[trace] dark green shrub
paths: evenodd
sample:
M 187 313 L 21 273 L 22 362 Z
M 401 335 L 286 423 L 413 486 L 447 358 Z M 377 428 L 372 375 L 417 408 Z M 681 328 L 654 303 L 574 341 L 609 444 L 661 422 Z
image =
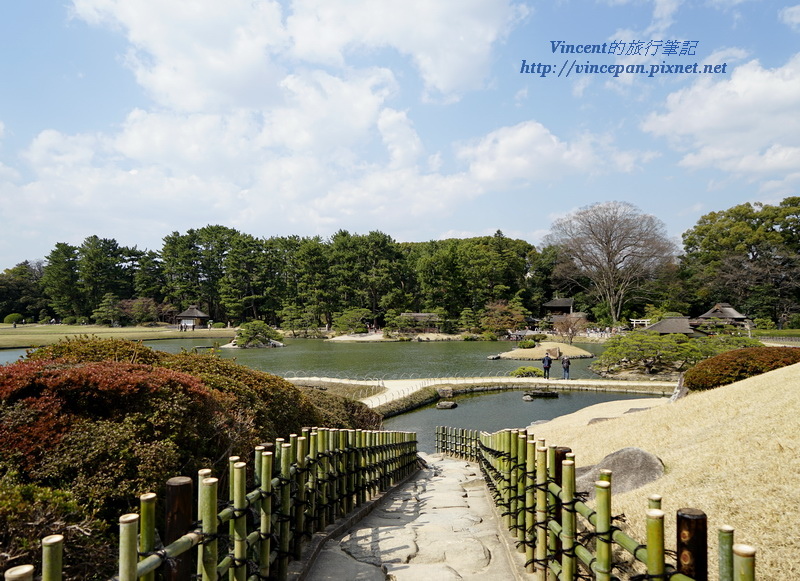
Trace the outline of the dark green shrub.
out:
M 237 331 L 236 338 L 236 345 L 240 347 L 253 347 L 268 346 L 271 341 L 278 341 L 283 337 L 280 333 L 268 325 L 263 321 L 252 321 L 241 325 Z
M 485 331 L 480 335 L 480 340 L 485 341 L 496 341 L 498 340 L 498 336 L 494 333 L 490 331 Z
M 522 366 L 513 371 L 509 373 L 510 376 L 515 377 L 543 377 L 543 370 L 536 367 L 528 366 Z
M 226 324 L 222 322 L 216 322 L 212 324 L 212 328 L 218 329 L 221 328 L 226 328 Z
M 63 535 L 67 549 L 64 554 L 63 571 L 65 580 L 94 580 L 109 579 L 116 571 L 116 554 L 113 546 L 104 541 L 109 531 L 107 525 L 78 504 L 68 492 L 53 490 L 29 484 L 20 484 L 14 481 L 13 475 L 8 474 L 0 479 L 0 567 L 0 571 L 21 564 L 34 564 L 37 570 L 41 570 L 41 538 L 55 534 Z
M 16 313 L 10 313 L 12 314 L 6 315 L 3 322 L 7 324 L 21 323 L 24 318 L 22 314 Z
M 754 347 L 729 351 L 700 362 L 685 373 L 684 380 L 684 385 L 691 390 L 705 390 L 725 385 L 789 365 L 800 362 L 800 349 L 789 347 Z
M 537 342 L 533 340 L 522 340 L 517 343 L 517 348 L 525 349 L 529 349 L 534 348 L 537 346 Z
M 76 324 L 77 320 L 78 319 L 74 316 L 67 316 L 63 318 L 61 322 L 66 325 L 72 325 Z

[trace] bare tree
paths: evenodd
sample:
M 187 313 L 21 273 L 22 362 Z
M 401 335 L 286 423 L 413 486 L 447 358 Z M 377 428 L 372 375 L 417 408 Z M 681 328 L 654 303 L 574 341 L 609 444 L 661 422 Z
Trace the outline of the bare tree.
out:
M 665 262 L 673 259 L 675 250 L 667 235 L 663 222 L 654 216 L 642 213 L 637 207 L 625 202 L 611 201 L 585 207 L 555 222 L 545 243 L 560 246 L 571 267 L 565 270 L 568 277 L 588 290 L 593 291 L 607 304 L 612 321 L 616 323 L 620 318 L 622 310 L 632 291 L 651 276 L 657 267 Z
M 553 324 L 554 332 L 570 345 L 572 345 L 574 338 L 586 329 L 587 325 L 586 320 L 583 315 L 570 314 L 565 316 L 560 320 Z

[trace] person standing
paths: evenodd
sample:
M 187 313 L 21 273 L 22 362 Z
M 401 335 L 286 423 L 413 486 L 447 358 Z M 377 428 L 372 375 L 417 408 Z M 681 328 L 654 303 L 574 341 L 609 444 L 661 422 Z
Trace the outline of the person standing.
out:
M 549 379 L 550 375 L 550 369 L 552 364 L 552 360 L 549 354 L 546 353 L 542 361 L 543 370 L 545 379 Z
M 563 371 L 563 379 L 570 380 L 570 365 L 571 363 L 569 357 L 566 355 L 564 355 L 561 360 L 562 367 Z

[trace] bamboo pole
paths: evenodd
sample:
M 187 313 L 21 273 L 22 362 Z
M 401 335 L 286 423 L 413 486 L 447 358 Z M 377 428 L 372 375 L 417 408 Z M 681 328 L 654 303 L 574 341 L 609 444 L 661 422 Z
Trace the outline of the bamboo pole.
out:
M 755 563 L 756 549 L 751 546 L 743 544 L 733 544 L 734 564 L 734 581 L 755 581 Z
M 7 570 L 4 574 L 5 581 L 33 581 L 33 575 L 35 570 L 33 565 L 26 564 L 26 565 L 15 566 Z
M 536 441 L 529 438 L 526 442 L 526 490 L 525 494 L 526 498 L 525 503 L 525 550 L 526 570 L 529 574 L 534 572 L 534 554 L 536 513 L 536 491 L 535 487 L 536 479 Z
M 272 524 L 272 488 L 273 454 L 271 451 L 264 451 L 261 455 L 261 468 L 260 487 L 262 499 L 260 505 L 260 526 L 259 530 L 260 534 L 259 557 L 259 574 L 263 577 L 268 577 L 270 570 L 271 542 Z
M 119 518 L 119 568 L 118 575 L 119 581 L 137 581 L 137 574 L 136 570 L 138 561 L 138 528 L 140 518 L 138 514 L 125 514 Z
M 661 509 L 662 501 L 662 496 L 657 494 L 653 494 L 648 497 L 648 508 L 653 509 Z
M 64 536 L 57 534 L 47 536 L 42 541 L 42 547 L 43 551 L 42 558 L 42 581 L 62 581 L 63 554 Z
M 562 502 L 567 508 L 563 509 L 561 518 L 562 528 L 561 541 L 563 553 L 561 562 L 562 572 L 560 578 L 564 581 L 572 581 L 577 571 L 577 565 L 574 550 L 576 538 L 576 516 L 574 506 L 576 484 L 575 465 L 574 460 L 563 460 L 562 465 Z
M 278 564 L 277 571 L 278 579 L 284 580 L 287 576 L 291 542 L 291 499 L 290 472 L 292 460 L 291 451 L 291 444 L 283 444 L 281 456 L 281 482 L 279 528 L 279 541 Z
M 518 457 L 518 451 L 516 441 L 518 437 L 519 431 L 515 429 L 504 432 L 503 445 L 504 451 L 508 456 L 508 465 L 505 494 L 507 505 L 506 513 L 507 513 L 506 526 L 511 531 L 513 536 L 516 536 L 516 529 L 518 509 L 517 489 L 518 473 L 517 469 Z
M 547 575 L 547 540 L 548 534 L 547 521 L 548 517 L 547 512 L 547 447 L 537 447 L 536 460 L 536 529 L 535 564 L 534 572 L 536 581 L 546 581 Z
M 517 536 L 517 551 L 521 553 L 525 553 L 526 527 L 526 477 L 527 455 L 527 434 L 523 431 L 518 434 L 516 443 L 517 447 L 517 489 L 516 493 L 518 501 L 516 524 Z
M 232 484 L 233 496 L 233 505 L 235 512 L 235 516 L 232 520 L 233 526 L 233 549 L 234 565 L 229 571 L 229 581 L 246 581 L 247 568 L 246 564 L 247 556 L 247 524 L 246 477 L 246 462 L 235 462 L 234 467 L 234 472 Z
M 734 534 L 734 528 L 728 525 L 722 525 L 718 530 L 718 551 L 719 573 L 719 581 L 733 581 L 734 577 L 734 560 L 733 556 Z
M 306 500 L 306 457 L 308 453 L 308 443 L 306 437 L 298 437 L 296 444 L 296 471 L 295 475 L 296 489 L 296 505 L 294 521 L 293 559 L 300 559 L 302 552 L 302 544 L 304 537 L 306 522 L 305 506 Z
M 205 468 L 198 470 L 197 487 L 198 491 L 197 512 L 197 520 L 201 522 L 203 513 L 203 496 L 206 490 L 202 486 L 202 481 L 206 478 L 212 477 L 212 469 Z M 197 549 L 196 559 L 197 563 L 196 574 L 198 578 L 202 575 L 202 568 L 203 570 L 202 560 L 203 554 L 202 545 Z
M 611 486 L 610 482 L 598 479 L 595 483 L 596 501 L 596 522 L 595 526 L 597 535 L 596 552 L 597 558 L 595 569 L 597 581 L 611 581 L 612 557 L 611 518 Z
M 646 512 L 647 546 L 647 569 L 648 575 L 662 577 L 665 573 L 664 550 L 664 511 L 657 509 L 648 509 Z
M 139 496 L 140 504 L 140 516 L 139 553 L 143 555 L 147 555 L 153 552 L 155 548 L 156 526 L 155 519 L 156 493 L 146 493 Z M 154 581 L 156 573 L 152 572 L 141 577 L 145 581 Z
M 200 491 L 202 530 L 204 538 L 201 550 L 201 575 L 202 581 L 217 581 L 218 542 L 216 536 L 218 528 L 217 519 L 218 478 L 209 477 L 202 480 Z

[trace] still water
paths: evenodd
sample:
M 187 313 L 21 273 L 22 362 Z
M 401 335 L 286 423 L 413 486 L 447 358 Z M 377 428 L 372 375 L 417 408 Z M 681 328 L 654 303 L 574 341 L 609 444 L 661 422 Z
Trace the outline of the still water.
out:
M 384 429 L 416 432 L 420 451 L 430 453 L 435 452 L 435 427 L 440 425 L 460 428 L 481 430 L 492 432 L 507 428 L 524 428 L 538 420 L 549 420 L 556 417 L 572 413 L 586 407 L 604 402 L 660 396 L 609 392 L 564 391 L 556 398 L 537 399 L 528 403 L 522 400 L 523 391 L 506 391 L 488 394 L 459 396 L 455 399 L 459 407 L 449 410 L 439 410 L 433 405 L 387 419 L 383 423 Z

